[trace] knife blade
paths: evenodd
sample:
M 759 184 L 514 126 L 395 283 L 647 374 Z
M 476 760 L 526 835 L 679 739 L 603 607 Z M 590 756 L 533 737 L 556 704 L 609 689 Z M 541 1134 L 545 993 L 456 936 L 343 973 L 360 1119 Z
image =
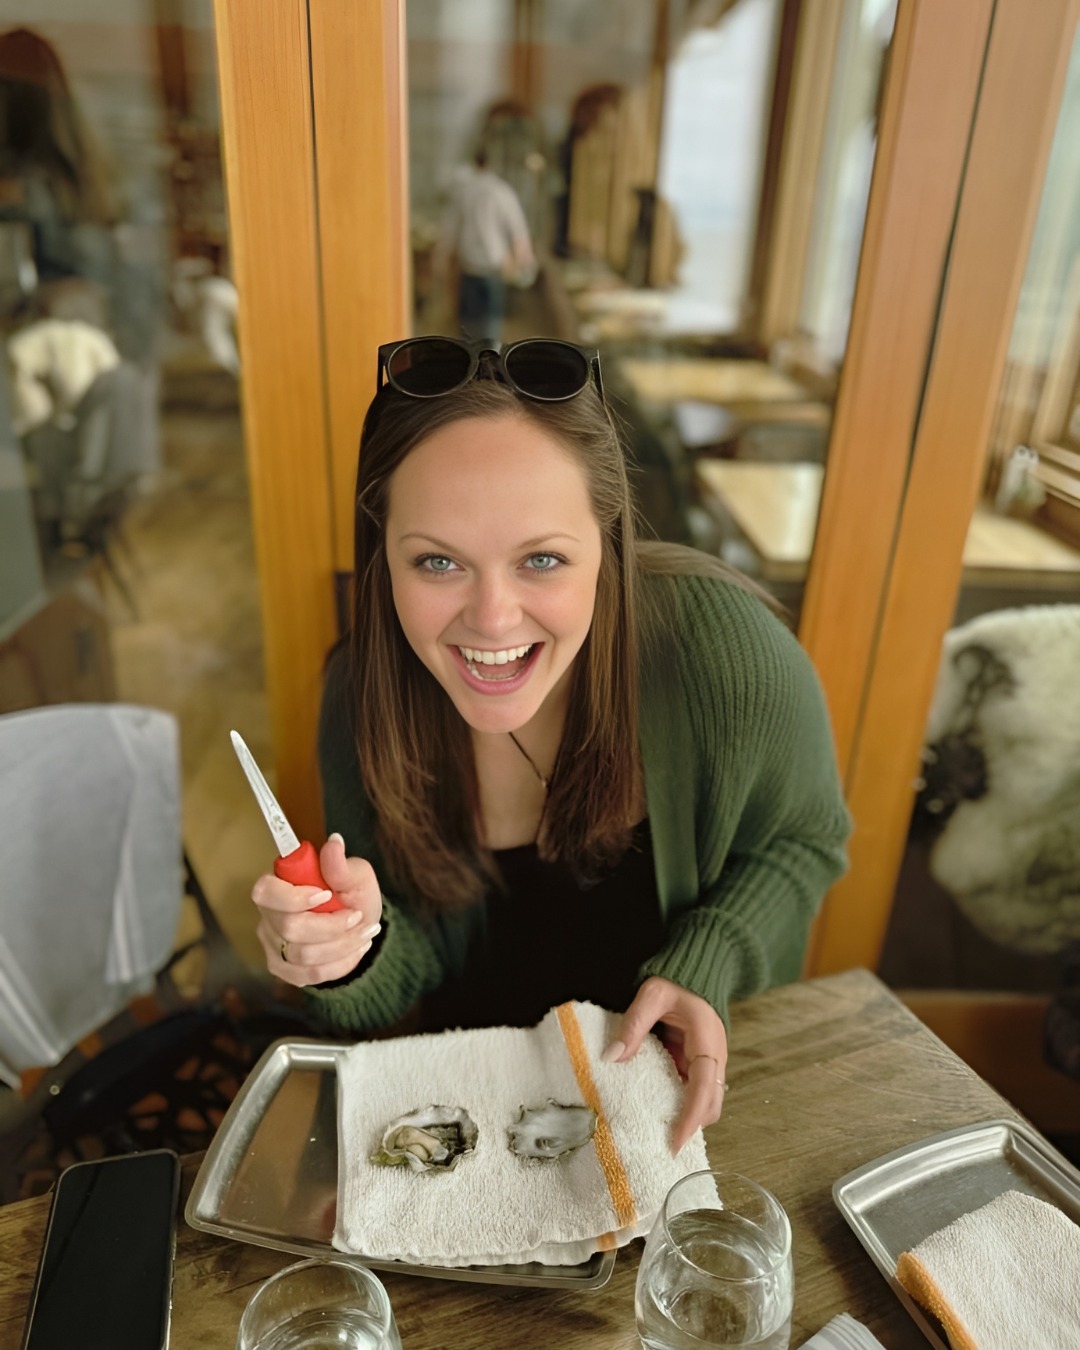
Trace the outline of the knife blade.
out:
M 317 851 L 309 841 L 300 841 L 243 739 L 236 730 L 231 730 L 230 737 L 236 754 L 269 828 L 280 856 L 274 863 L 274 874 L 293 885 L 308 885 L 328 889 L 320 870 Z M 330 912 L 346 907 L 335 893 L 327 902 L 314 907 L 313 912 Z

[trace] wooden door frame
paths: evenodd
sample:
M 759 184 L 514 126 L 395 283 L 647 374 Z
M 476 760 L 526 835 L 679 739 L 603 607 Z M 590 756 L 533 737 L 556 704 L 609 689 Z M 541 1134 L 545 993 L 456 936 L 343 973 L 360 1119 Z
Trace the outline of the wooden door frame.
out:
M 351 566 L 352 502 L 360 419 L 374 389 L 376 345 L 408 331 L 407 207 L 404 144 L 404 24 L 401 0 L 322 0 L 309 11 L 307 0 L 214 0 L 231 251 L 238 290 L 244 431 L 260 589 L 265 671 L 277 783 L 282 804 L 301 836 L 322 838 L 323 825 L 315 747 L 323 662 L 337 634 L 333 573 Z
M 877 963 L 884 940 L 909 824 L 921 744 L 944 636 L 951 623 L 961 582 L 963 547 L 984 474 L 987 449 L 1011 331 L 1072 46 L 1060 36 L 1076 31 L 1080 0 L 1044 0 L 1035 23 L 1026 0 L 997 0 L 937 321 L 895 536 L 889 540 L 888 573 L 858 720 L 844 726 L 846 784 L 855 821 L 850 872 L 832 889 L 816 929 L 811 965 L 815 974 Z M 830 544 L 851 527 L 823 509 L 821 527 Z M 814 579 L 821 603 L 824 578 Z

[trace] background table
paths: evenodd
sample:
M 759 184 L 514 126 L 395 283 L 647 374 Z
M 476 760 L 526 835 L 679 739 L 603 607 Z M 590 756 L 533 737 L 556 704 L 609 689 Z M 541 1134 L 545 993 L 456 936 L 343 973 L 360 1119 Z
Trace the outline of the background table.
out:
M 856 971 L 776 989 L 734 1007 L 728 1099 L 722 1119 L 706 1133 L 712 1165 L 744 1171 L 771 1189 L 786 1208 L 793 1227 L 796 1292 L 792 1350 L 839 1312 L 847 1311 L 867 1324 L 890 1350 L 925 1350 L 925 1341 L 832 1203 L 833 1180 L 862 1163 L 934 1133 L 975 1121 L 1019 1117 L 1013 1109 L 939 1041 L 870 973 Z M 619 1252 L 612 1281 L 601 1290 L 579 1293 L 529 1290 L 383 1274 L 407 1350 L 476 1350 L 516 1345 L 534 1350 L 641 1350 L 634 1327 L 633 1294 L 641 1241 Z M 171 1350 L 231 1350 L 243 1307 L 263 1278 L 298 1257 L 196 1233 L 179 1221 Z M 48 1210 L 46 1198 L 0 1208 L 0 1350 L 17 1350 Z M 199 1160 L 186 1163 L 184 1200 Z
M 813 546 L 824 470 L 820 464 L 804 463 L 779 464 L 699 459 L 693 469 L 706 506 L 731 519 L 760 559 L 761 577 L 767 581 L 801 580 L 805 575 Z M 1080 585 L 1080 552 L 1026 521 L 997 514 L 980 504 L 973 514 L 963 554 L 965 584 L 1004 587 L 1075 588 Z

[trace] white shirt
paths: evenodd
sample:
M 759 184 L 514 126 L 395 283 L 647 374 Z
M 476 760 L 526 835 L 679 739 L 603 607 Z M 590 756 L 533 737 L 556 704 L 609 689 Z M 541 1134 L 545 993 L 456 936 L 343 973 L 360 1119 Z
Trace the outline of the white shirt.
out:
M 443 221 L 442 232 L 443 246 L 456 252 L 462 272 L 474 275 L 501 275 L 512 261 L 523 262 L 531 259 L 532 251 L 528 226 L 518 197 L 509 183 L 487 169 L 469 168 L 462 172 L 455 182 Z

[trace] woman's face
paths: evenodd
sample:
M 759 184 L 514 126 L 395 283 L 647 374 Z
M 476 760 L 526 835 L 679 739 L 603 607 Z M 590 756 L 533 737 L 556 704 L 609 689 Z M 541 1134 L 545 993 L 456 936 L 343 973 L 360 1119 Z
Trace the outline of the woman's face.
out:
M 545 704 L 557 705 L 567 692 L 571 666 L 587 635 L 593 615 L 601 556 L 601 532 L 593 513 L 583 471 L 563 446 L 531 421 L 511 414 L 463 420 L 441 427 L 417 445 L 391 476 L 386 527 L 386 549 L 398 617 L 411 648 L 449 695 L 462 718 L 477 732 L 507 732 L 524 727 Z

